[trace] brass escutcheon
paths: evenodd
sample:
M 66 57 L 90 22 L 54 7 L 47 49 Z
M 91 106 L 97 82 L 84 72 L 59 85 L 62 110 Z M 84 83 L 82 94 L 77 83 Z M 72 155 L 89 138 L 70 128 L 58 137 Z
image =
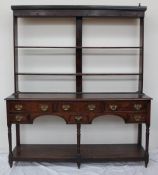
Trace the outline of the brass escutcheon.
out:
M 134 104 L 134 108 L 138 111 L 142 108 L 142 105 L 140 104 Z
M 23 116 L 21 115 L 16 115 L 15 119 L 16 117 L 16 121 L 20 122 L 23 118 Z
M 41 111 L 46 112 L 48 109 L 48 105 L 40 105 L 40 107 Z
M 62 109 L 65 111 L 68 111 L 70 109 L 70 105 L 62 105 Z
M 21 104 L 17 104 L 14 106 L 17 111 L 21 111 L 23 109 L 23 105 Z
M 136 120 L 137 122 L 142 120 L 140 119 L 142 118 L 141 115 L 134 115 L 135 122 Z
M 75 118 L 76 122 L 80 122 L 82 120 L 82 116 L 75 116 Z
M 112 111 L 116 111 L 118 106 L 116 105 L 109 105 L 109 106 Z
M 90 104 L 89 103 L 88 108 L 90 111 L 94 111 L 96 107 L 94 104 Z

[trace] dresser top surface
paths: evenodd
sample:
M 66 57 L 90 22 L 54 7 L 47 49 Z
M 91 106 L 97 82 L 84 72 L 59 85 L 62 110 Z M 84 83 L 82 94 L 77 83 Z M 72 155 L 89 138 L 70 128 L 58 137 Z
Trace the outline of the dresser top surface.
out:
M 65 100 L 77 101 L 92 100 L 96 101 L 94 100 L 151 100 L 151 98 L 144 94 L 132 93 L 81 93 L 83 94 L 75 93 L 20 93 L 17 95 L 13 94 L 7 98 L 5 99 L 8 100 L 62 100 L 67 101 Z

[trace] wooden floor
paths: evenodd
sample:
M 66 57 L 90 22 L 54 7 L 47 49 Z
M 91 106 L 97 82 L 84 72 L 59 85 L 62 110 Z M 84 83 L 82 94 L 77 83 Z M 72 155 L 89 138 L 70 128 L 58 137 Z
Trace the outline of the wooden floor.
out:
M 85 145 L 81 145 L 81 162 L 96 162 L 117 161 L 140 161 L 144 160 L 145 150 L 141 147 L 139 147 L 135 144 L 117 144 L 113 145 L 109 144 L 106 145 L 102 144 L 97 144 L 93 145 L 83 144 Z M 13 160 L 22 161 L 52 161 L 56 162 L 60 161 L 67 162 L 76 162 L 77 158 L 77 148 L 75 144 L 68 145 L 62 144 L 64 145 L 47 145 L 27 144 L 23 144 L 18 147 L 15 147 L 13 151 Z

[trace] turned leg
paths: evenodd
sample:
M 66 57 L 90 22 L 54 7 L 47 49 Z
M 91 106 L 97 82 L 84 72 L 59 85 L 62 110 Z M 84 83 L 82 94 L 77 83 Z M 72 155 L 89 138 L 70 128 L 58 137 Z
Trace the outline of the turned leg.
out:
M 146 126 L 146 138 L 145 151 L 145 167 L 147 167 L 149 160 L 149 137 L 150 127 L 147 123 Z
M 16 124 L 16 146 L 20 146 L 20 124 Z
M 138 146 L 141 146 L 142 144 L 142 124 L 138 124 Z
M 80 149 L 80 141 L 81 133 L 80 135 L 81 124 L 79 123 L 77 123 L 77 165 L 79 169 L 80 167 L 81 160 Z
M 12 167 L 13 163 L 13 159 L 12 150 L 12 137 L 11 126 L 13 125 L 9 124 L 8 125 L 8 135 L 9 149 L 9 154 L 8 158 L 10 167 Z

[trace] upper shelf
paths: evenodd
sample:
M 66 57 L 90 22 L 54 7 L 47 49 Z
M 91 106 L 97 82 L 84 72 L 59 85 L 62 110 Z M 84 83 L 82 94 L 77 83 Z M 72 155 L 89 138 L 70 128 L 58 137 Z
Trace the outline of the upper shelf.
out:
M 92 47 L 88 46 L 80 46 L 82 47 L 76 46 L 15 46 L 15 48 L 28 49 L 26 48 L 31 49 L 37 49 L 35 48 L 40 49 L 48 48 L 61 49 L 59 48 L 63 49 L 67 49 L 65 48 L 72 49 L 76 49 L 74 48 L 79 49 L 142 49 L 142 47 L 134 46 L 136 47 L 132 46 L 134 47 L 130 46 L 132 47 L 128 46 L 126 46 L 122 47 L 124 46 L 120 46 L 116 47 L 118 46 L 113 47 L 97 46 L 90 46 Z
M 146 10 L 146 6 L 112 6 L 96 5 L 15 5 L 14 7 L 14 5 L 10 7 L 14 10 L 122 10 L 139 11 L 144 11 Z
M 11 7 L 14 12 L 14 16 L 21 17 L 134 17 L 132 18 L 140 17 L 144 17 L 144 14 L 147 8 L 146 6 L 97 6 L 91 5 L 93 6 L 79 5 L 80 6 L 72 5 L 26 5 L 20 6 L 16 5 L 18 6 L 11 6 Z

